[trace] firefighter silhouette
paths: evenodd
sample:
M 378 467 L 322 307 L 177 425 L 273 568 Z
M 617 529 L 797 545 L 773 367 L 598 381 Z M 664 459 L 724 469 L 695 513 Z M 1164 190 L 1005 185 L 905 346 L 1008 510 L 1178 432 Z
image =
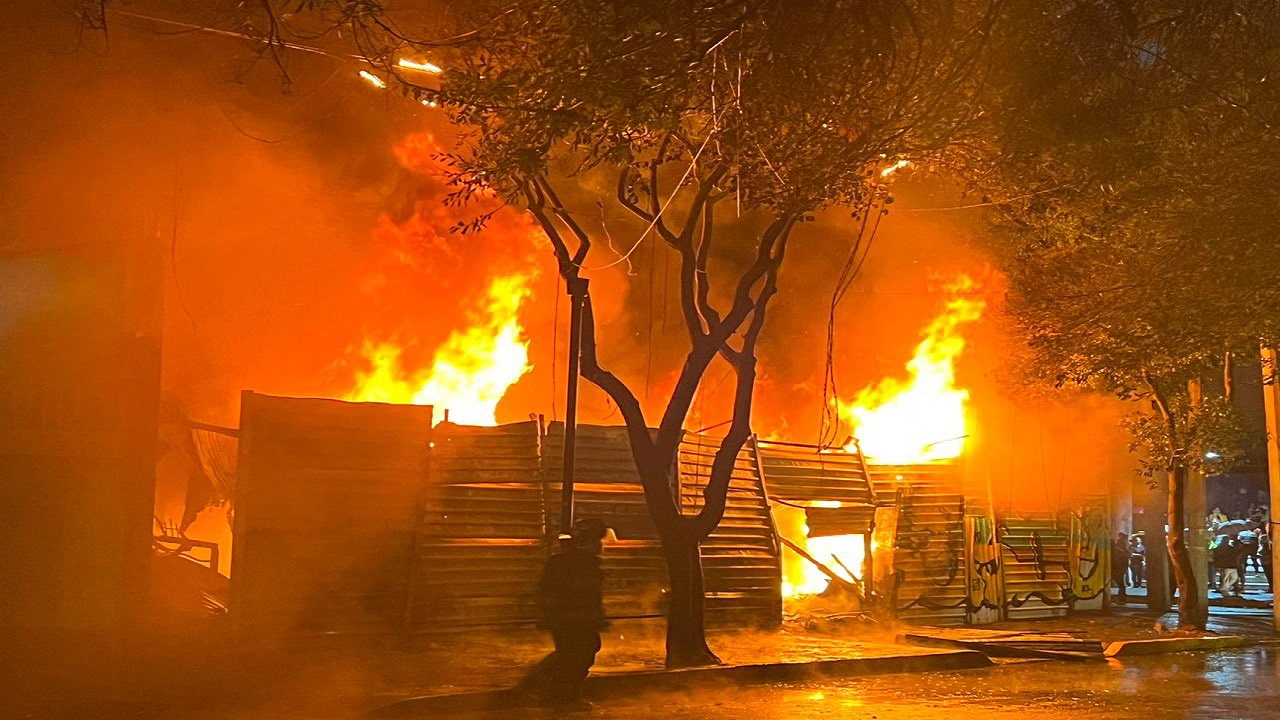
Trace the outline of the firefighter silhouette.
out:
M 582 698 L 583 684 L 601 646 L 600 632 L 606 625 L 603 606 L 603 575 L 601 567 L 603 540 L 610 531 L 600 519 L 583 519 L 574 523 L 568 534 L 561 536 L 561 548 L 548 559 L 537 588 L 537 594 L 542 613 L 542 626 L 551 633 L 555 649 L 531 669 L 516 688 L 538 701 L 556 704 L 586 705 Z

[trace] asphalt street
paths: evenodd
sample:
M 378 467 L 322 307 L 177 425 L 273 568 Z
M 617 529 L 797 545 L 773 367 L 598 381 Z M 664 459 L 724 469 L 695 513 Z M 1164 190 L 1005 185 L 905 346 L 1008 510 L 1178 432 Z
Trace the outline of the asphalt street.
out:
M 1173 654 L 1121 661 L 1068 663 L 1053 661 L 1015 661 L 984 670 L 883 676 L 802 684 L 786 684 L 678 693 L 654 693 L 638 697 L 598 701 L 592 710 L 567 716 L 577 718 L 751 720 L 847 719 L 852 720 L 957 720 L 961 718 L 1016 718 L 1020 720 L 1079 718 L 1126 720 L 1171 720 L 1280 719 L 1280 675 L 1277 664 L 1280 645 L 1265 645 L 1231 652 Z M 543 710 L 471 715 L 475 718 L 539 717 Z

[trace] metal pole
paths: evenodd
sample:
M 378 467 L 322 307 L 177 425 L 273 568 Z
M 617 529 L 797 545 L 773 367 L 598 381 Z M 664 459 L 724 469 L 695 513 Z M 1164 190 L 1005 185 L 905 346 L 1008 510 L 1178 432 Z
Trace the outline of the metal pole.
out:
M 1261 353 L 1262 357 L 1262 382 L 1266 417 L 1270 505 L 1269 520 L 1266 531 L 1272 542 L 1272 561 L 1275 568 L 1275 560 L 1280 559 L 1280 549 L 1275 542 L 1274 530 L 1280 498 L 1280 388 L 1277 384 L 1277 351 L 1273 348 L 1263 348 Z M 1280 605 L 1273 603 L 1273 632 L 1280 627 Z
M 574 523 L 574 505 L 573 493 L 577 427 L 576 420 L 578 385 L 580 370 L 583 313 L 587 296 L 588 280 L 580 278 L 573 278 L 567 282 L 571 305 L 567 374 L 566 411 L 562 465 L 563 472 L 560 523 L 560 533 L 568 533 Z

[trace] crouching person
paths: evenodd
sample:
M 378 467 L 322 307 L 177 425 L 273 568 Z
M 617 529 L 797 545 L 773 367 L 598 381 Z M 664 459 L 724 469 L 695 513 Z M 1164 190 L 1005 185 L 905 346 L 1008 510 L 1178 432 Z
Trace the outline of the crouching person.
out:
M 583 684 L 601 646 L 600 632 L 606 625 L 604 617 L 601 559 L 603 542 L 609 528 L 599 519 L 584 519 L 575 523 L 567 536 L 561 536 L 562 546 L 547 562 L 537 588 L 545 628 L 551 632 L 555 650 L 531 669 L 517 686 L 518 690 L 540 703 L 568 708 L 589 709 L 591 705 L 582 698 Z

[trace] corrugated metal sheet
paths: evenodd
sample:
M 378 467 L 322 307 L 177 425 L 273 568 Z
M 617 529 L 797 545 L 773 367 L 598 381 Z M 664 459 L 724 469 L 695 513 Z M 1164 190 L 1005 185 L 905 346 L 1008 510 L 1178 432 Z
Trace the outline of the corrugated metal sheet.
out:
M 1003 619 L 1005 596 L 1001 555 L 1001 547 L 997 540 L 994 520 L 989 517 L 971 515 L 965 518 L 968 592 L 968 624 L 986 624 Z
M 416 633 L 471 626 L 535 622 L 539 616 L 534 591 L 548 548 L 545 488 L 540 471 L 541 432 L 535 421 L 492 427 L 472 427 L 447 423 L 437 426 L 430 458 L 429 480 L 425 491 L 417 557 L 413 570 L 414 586 L 411 620 Z
M 998 523 L 998 537 L 1001 544 L 1006 602 L 1006 617 L 1013 618 L 1049 617 L 1065 615 L 1068 609 L 1068 589 L 1071 585 L 1069 549 L 1069 525 L 1048 514 L 1000 517 Z
M 423 461 L 431 433 L 432 408 L 428 407 L 285 398 L 245 392 L 242 402 L 231 607 L 237 626 L 259 637 L 275 634 L 362 634 L 403 630 L 410 583 L 409 567 L 424 476 Z
M 881 498 L 892 490 L 898 510 L 897 533 L 894 548 L 894 587 L 890 590 L 899 618 L 909 622 L 962 624 L 966 621 L 968 602 L 965 539 L 965 502 L 956 468 L 952 465 L 936 464 L 911 466 L 869 466 L 873 485 Z
M 667 570 L 655 527 L 650 519 L 625 427 L 579 425 L 577 436 L 574 491 L 575 501 L 574 515 L 578 518 L 593 517 L 602 519 L 614 530 L 621 542 L 606 546 L 604 556 L 606 614 L 611 618 L 658 617 L 662 612 L 662 597 L 667 585 Z M 543 455 L 543 478 L 548 491 L 547 511 L 550 527 L 559 528 L 564 423 L 554 422 L 548 426 Z
M 870 531 L 875 515 L 876 508 L 872 506 L 855 506 L 851 507 L 830 508 L 810 507 L 805 509 L 809 537 L 818 537 L 857 534 L 864 534 Z
M 719 525 L 701 545 L 709 623 L 725 625 L 750 625 L 773 628 L 782 622 L 780 550 L 754 447 L 749 441 L 737 456 L 729 485 L 725 514 Z M 679 456 L 681 510 L 687 514 L 696 513 L 704 504 L 704 493 L 721 439 L 688 433 L 681 444 Z
M 1107 520 L 1107 503 L 1104 497 L 1086 498 L 1072 513 L 1071 542 L 1072 610 L 1102 610 L 1110 576 L 1110 533 Z
M 816 502 L 839 502 L 845 505 L 875 506 L 876 499 L 869 480 L 867 467 L 860 453 L 822 452 L 815 446 L 760 440 L 757 444 L 760 464 L 771 500 L 806 505 Z

